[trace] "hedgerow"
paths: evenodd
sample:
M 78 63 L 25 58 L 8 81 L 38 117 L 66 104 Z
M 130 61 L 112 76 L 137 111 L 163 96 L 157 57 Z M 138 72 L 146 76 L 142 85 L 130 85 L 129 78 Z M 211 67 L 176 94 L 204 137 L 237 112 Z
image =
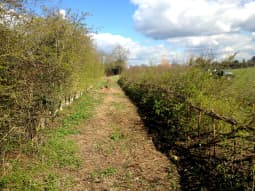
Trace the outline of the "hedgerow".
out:
M 154 141 L 158 148 L 167 154 L 170 158 L 174 153 L 180 157 L 178 164 L 183 181 L 183 188 L 188 190 L 192 189 L 223 190 L 250 190 L 254 189 L 254 130 L 254 99 L 243 95 L 253 95 L 254 77 L 249 81 L 246 81 L 246 86 L 238 86 L 239 82 L 243 80 L 239 75 L 231 79 L 223 78 L 215 78 L 211 73 L 195 68 L 186 66 L 167 69 L 160 67 L 135 67 L 130 69 L 123 74 L 119 82 L 122 87 L 127 94 L 137 105 L 139 110 L 154 136 Z
M 69 12 L 65 15 L 61 14 L 57 9 L 44 9 L 42 14 L 39 15 L 34 12 L 26 10 L 26 1 L 20 0 L 0 2 L 0 155 L 2 159 L 9 150 L 9 145 L 16 147 L 31 140 L 35 142 L 38 138 L 36 133 L 41 129 L 47 127 L 56 114 L 57 111 L 77 98 L 103 75 L 104 69 L 98 58 L 97 52 L 93 45 L 88 28 L 84 22 L 86 15 L 77 15 Z

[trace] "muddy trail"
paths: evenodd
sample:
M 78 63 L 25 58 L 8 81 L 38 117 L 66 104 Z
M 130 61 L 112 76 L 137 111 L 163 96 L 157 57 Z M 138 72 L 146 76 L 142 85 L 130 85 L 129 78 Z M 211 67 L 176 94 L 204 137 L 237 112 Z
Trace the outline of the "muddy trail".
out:
M 152 138 L 147 132 L 143 122 L 138 113 L 137 109 L 120 88 L 113 79 L 111 84 L 98 90 L 93 92 L 94 96 L 101 96 L 102 102 L 96 109 L 96 112 L 93 118 L 83 123 L 79 128 L 81 133 L 72 137 L 77 144 L 80 150 L 80 155 L 83 161 L 83 164 L 79 171 L 75 173 L 75 186 L 71 190 L 78 191 L 95 190 L 114 191 L 125 190 L 138 191 L 154 191 L 180 190 L 179 177 L 175 165 L 163 154 L 156 149 L 153 143 Z

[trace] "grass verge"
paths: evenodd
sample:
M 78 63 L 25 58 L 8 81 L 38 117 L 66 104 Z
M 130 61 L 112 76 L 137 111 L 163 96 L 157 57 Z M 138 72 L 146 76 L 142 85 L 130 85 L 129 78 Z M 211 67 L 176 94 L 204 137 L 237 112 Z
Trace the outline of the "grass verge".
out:
M 70 190 L 74 181 L 72 177 L 68 172 L 77 170 L 81 166 L 82 161 L 78 155 L 78 149 L 74 141 L 68 136 L 80 133 L 79 132 L 78 125 L 84 121 L 93 117 L 95 106 L 100 103 L 100 98 L 96 98 L 91 95 L 87 94 L 75 101 L 71 106 L 65 108 L 64 111 L 59 113 L 53 127 L 49 129 L 46 129 L 40 132 L 38 137 L 40 137 L 36 143 L 31 142 L 21 146 L 19 151 L 12 150 L 1 166 L 0 173 L 0 190 L 4 190 L 6 191 L 10 190 L 14 191 L 18 190 L 29 191 L 41 191 Z

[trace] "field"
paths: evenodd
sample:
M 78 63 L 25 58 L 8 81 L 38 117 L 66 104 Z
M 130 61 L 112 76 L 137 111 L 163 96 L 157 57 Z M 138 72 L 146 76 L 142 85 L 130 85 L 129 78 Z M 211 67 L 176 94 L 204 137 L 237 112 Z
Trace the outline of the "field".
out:
M 254 83 L 255 79 L 255 68 L 245 68 L 241 69 L 237 69 L 231 70 L 234 74 L 236 77 L 234 79 L 234 86 L 237 87 L 241 87 L 245 86 L 250 83 Z
M 150 131 L 155 135 L 155 142 L 162 151 L 168 153 L 170 159 L 177 155 L 181 159 L 178 163 L 179 171 L 186 185 L 187 190 L 196 188 L 213 190 L 238 189 L 251 189 L 254 182 L 254 100 L 254 85 L 255 80 L 254 69 L 247 69 L 233 70 L 234 78 L 229 79 L 224 77 L 220 78 L 215 78 L 212 74 L 198 69 L 182 68 L 173 68 L 167 71 L 159 67 L 147 67 L 141 68 L 137 67 L 125 73 L 120 80 L 120 84 L 129 96 L 137 105 L 146 123 L 151 126 Z

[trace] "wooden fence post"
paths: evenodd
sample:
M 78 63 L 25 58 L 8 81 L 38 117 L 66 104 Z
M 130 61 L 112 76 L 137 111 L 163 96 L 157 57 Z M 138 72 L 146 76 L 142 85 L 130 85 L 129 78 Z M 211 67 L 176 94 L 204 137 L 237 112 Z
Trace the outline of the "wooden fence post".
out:
M 213 117 L 213 138 L 215 141 L 216 133 L 216 123 Z M 216 155 L 216 144 L 214 141 L 213 149 L 213 153 L 215 154 L 213 154 L 215 159 Z
M 201 144 L 200 146 L 201 141 L 200 137 L 201 131 L 200 133 L 201 127 L 202 114 L 201 110 L 199 113 L 198 120 L 198 133 L 199 147 L 199 154 L 201 157 Z

